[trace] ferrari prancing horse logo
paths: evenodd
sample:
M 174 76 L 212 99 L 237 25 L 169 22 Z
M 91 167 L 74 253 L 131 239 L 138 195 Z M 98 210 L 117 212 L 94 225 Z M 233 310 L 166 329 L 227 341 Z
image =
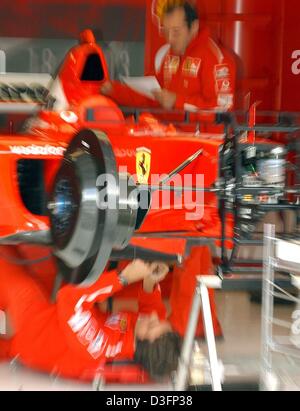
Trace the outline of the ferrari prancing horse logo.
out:
M 137 182 L 140 184 L 147 184 L 149 179 L 151 163 L 151 150 L 147 148 L 143 147 L 141 147 L 136 149 L 136 168 Z

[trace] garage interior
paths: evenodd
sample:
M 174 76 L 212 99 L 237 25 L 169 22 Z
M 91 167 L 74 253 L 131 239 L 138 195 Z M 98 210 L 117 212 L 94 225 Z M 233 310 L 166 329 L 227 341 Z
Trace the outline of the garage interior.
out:
M 207 276 L 200 272 L 181 353 L 177 374 L 164 383 L 106 380 L 100 373 L 88 381 L 70 378 L 25 367 L 18 355 L 8 359 L 0 352 L 0 391 L 298 391 L 300 387 L 300 142 L 299 90 L 300 86 L 299 2 L 295 0 L 198 0 L 192 1 L 214 41 L 232 57 L 236 68 L 234 110 L 181 110 L 180 122 L 173 112 L 174 123 L 161 110 L 126 107 L 100 95 L 99 87 L 105 80 L 130 82 L 129 78 L 145 78 L 153 69 L 159 52 L 164 51 L 165 40 L 155 14 L 163 0 L 15 1 L 13 6 L 6 0 L 2 4 L 0 48 L 0 160 L 3 183 L 0 191 L 0 272 L 7 264 L 27 270 L 31 277 L 44 280 L 54 302 L 60 286 L 69 283 L 81 286 L 94 283 L 109 264 L 140 258 L 151 262 L 164 261 L 172 267 L 181 266 L 189 256 L 191 244 L 208 247 L 213 256 L 214 272 Z M 188 191 L 195 191 L 195 175 L 203 174 L 200 203 L 203 213 L 197 224 L 189 221 L 172 204 L 171 215 L 154 208 L 173 176 L 193 175 Z M 116 210 L 99 211 L 98 193 L 108 185 L 102 183 L 93 191 L 97 177 L 102 173 L 117 176 L 118 186 L 107 191 L 109 200 L 117 202 Z M 213 337 L 211 310 L 206 294 L 209 288 L 214 288 L 216 314 L 222 329 L 222 336 Z M 0 338 L 7 338 L 9 326 L 0 297 Z M 205 337 L 195 337 L 195 323 L 204 312 Z M 131 191 L 138 190 L 137 208 L 131 211 Z M 170 200 L 176 202 L 184 190 L 172 188 Z M 145 193 L 147 197 L 146 211 L 139 204 Z M 119 175 L 119 167 L 126 164 L 128 174 Z M 123 182 L 130 191 L 122 194 L 120 187 Z M 151 173 L 161 178 L 150 183 Z M 142 165 L 148 167 L 148 174 L 141 172 Z

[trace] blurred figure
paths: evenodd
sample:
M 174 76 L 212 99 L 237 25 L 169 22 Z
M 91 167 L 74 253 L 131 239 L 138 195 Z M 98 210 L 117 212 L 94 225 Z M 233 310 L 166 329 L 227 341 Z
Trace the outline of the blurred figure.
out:
M 93 376 L 99 367 L 111 360 L 134 360 L 144 368 L 152 378 L 161 378 L 168 375 L 177 368 L 177 363 L 180 350 L 180 339 L 172 330 L 171 324 L 166 320 L 166 310 L 161 298 L 159 283 L 168 274 L 168 267 L 162 263 L 145 263 L 138 259 L 128 264 L 119 274 L 116 270 L 103 273 L 92 286 L 84 287 L 69 285 L 63 286 L 58 293 L 56 304 L 51 304 L 43 291 L 33 279 L 27 275 L 23 268 L 12 264 L 2 258 L 0 274 L 0 309 L 5 311 L 9 323 L 10 335 L 0 339 L 0 358 L 11 358 L 17 356 L 20 362 L 30 367 L 67 377 L 84 378 Z M 127 285 L 137 283 L 138 313 L 128 311 L 108 312 L 104 302 Z
M 116 101 L 119 105 L 139 107 L 160 107 L 167 110 L 176 109 L 191 111 L 198 109 L 206 109 L 229 110 L 234 106 L 235 64 L 228 54 L 223 50 L 210 38 L 208 28 L 201 28 L 197 11 L 188 1 L 180 0 L 166 0 L 159 14 L 163 33 L 169 48 L 165 48 L 165 53 L 156 62 L 155 75 L 161 87 L 161 90 L 153 90 L 153 100 L 138 93 L 121 83 L 107 81 L 101 87 L 100 92 Z

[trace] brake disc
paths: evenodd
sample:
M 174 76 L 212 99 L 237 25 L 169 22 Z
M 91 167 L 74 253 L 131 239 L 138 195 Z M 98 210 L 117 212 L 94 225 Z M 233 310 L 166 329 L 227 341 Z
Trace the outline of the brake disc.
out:
M 86 129 L 79 132 L 72 141 L 65 154 L 60 168 L 56 176 L 48 205 L 53 243 L 53 251 L 57 259 L 59 269 L 66 282 L 90 284 L 96 281 L 106 266 L 113 249 L 122 249 L 127 246 L 136 227 L 139 201 L 139 195 L 134 181 L 128 174 L 118 174 L 115 156 L 106 134 Z

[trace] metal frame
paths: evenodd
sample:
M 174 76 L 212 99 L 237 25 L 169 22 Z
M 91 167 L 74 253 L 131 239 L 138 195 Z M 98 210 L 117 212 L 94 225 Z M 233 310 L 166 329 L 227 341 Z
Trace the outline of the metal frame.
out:
M 238 198 L 247 192 L 256 193 L 269 191 L 272 193 L 279 189 L 275 187 L 242 187 L 238 178 L 240 167 L 240 146 L 239 139 L 243 133 L 247 132 L 287 134 L 288 138 L 288 147 L 296 152 L 298 157 L 298 166 L 299 168 L 300 149 L 300 145 L 295 137 L 300 132 L 299 117 L 299 113 L 263 112 L 258 112 L 257 116 L 272 118 L 278 124 L 267 124 L 250 127 L 244 124 L 238 124 L 237 119 L 238 113 L 220 113 L 217 115 L 219 123 L 223 123 L 225 134 L 224 149 L 227 142 L 232 141 L 234 153 L 234 164 L 233 175 L 236 179 L 236 184 L 233 189 L 232 193 L 235 198 L 235 205 L 234 210 L 226 211 L 226 204 L 227 201 L 226 196 L 220 198 L 220 216 L 222 228 L 222 234 L 221 251 L 222 261 L 221 265 L 223 273 L 236 273 L 249 272 L 237 263 L 244 263 L 235 259 L 236 252 L 239 246 L 244 245 L 262 245 L 262 240 L 258 240 L 250 238 L 244 238 L 240 236 L 239 220 L 238 211 L 242 201 Z M 227 257 L 225 243 L 225 230 L 228 213 L 234 214 L 234 233 L 235 235 L 232 253 L 230 258 Z M 264 212 L 275 211 L 279 211 L 287 209 L 293 209 L 296 213 L 300 222 L 300 204 L 284 204 L 260 205 L 250 204 L 246 206 L 251 207 Z M 225 157 L 220 157 L 220 164 L 221 178 L 225 178 L 224 183 L 225 188 L 228 183 L 222 171 L 222 162 Z M 298 190 L 293 187 L 285 187 L 285 192 L 298 192 L 300 196 L 299 186 Z M 240 113 L 244 122 L 248 123 L 248 113 Z M 254 267 L 249 271 L 261 272 L 262 266 L 256 268 Z
M 276 390 L 280 389 L 280 378 L 275 371 L 275 363 L 273 355 L 277 353 L 289 357 L 300 359 L 300 349 L 291 346 L 290 338 L 274 335 L 273 325 L 275 325 L 289 329 L 292 324 L 286 321 L 282 321 L 274 316 L 274 297 L 289 301 L 295 302 L 300 306 L 300 293 L 298 298 L 292 295 L 283 288 L 279 286 L 276 280 L 276 270 L 290 270 L 300 275 L 300 266 L 288 261 L 279 260 L 276 254 L 276 243 L 280 238 L 275 236 L 275 225 L 265 225 L 264 236 L 264 255 L 263 278 L 262 301 L 261 343 L 261 356 L 260 387 L 261 390 Z M 300 284 L 298 284 L 298 290 L 300 290 Z
M 192 305 L 188 325 L 187 327 L 175 380 L 174 389 L 176 391 L 184 391 L 187 387 L 191 361 L 197 325 L 201 307 L 205 333 L 205 338 L 208 350 L 212 388 L 213 391 L 222 391 L 221 380 L 216 347 L 216 343 L 214 334 L 212 318 L 208 292 L 208 285 L 211 288 L 221 288 L 221 279 L 217 284 L 214 276 L 198 276 Z
M 239 175 L 241 170 L 240 161 L 241 145 L 252 144 L 248 142 L 242 143 L 238 140 L 245 133 L 251 132 L 263 134 L 265 139 L 275 134 L 286 135 L 289 149 L 294 151 L 298 154 L 297 165 L 300 171 L 300 145 L 295 137 L 300 134 L 300 113 L 277 112 L 267 111 L 256 112 L 256 118 L 261 120 L 260 124 L 249 126 L 249 112 L 244 111 L 228 112 L 219 112 L 211 110 L 198 110 L 194 114 L 182 110 L 169 110 L 170 114 L 182 114 L 182 121 L 178 121 L 175 125 L 190 126 L 195 125 L 195 130 L 199 132 L 199 122 L 191 120 L 191 115 L 198 114 L 215 114 L 215 123 L 224 127 L 224 142 L 219 161 L 220 179 L 219 186 L 201 190 L 215 192 L 219 199 L 219 205 L 221 225 L 220 242 L 221 240 L 221 270 L 224 274 L 241 273 L 256 273 L 260 275 L 262 268 L 262 261 L 253 263 L 249 269 L 249 260 L 244 267 L 245 262 L 236 258 L 236 253 L 240 246 L 247 245 L 262 245 L 262 239 L 254 239 L 251 233 L 246 239 L 240 228 L 241 222 L 239 216 L 239 210 L 241 206 L 250 207 L 259 211 L 263 214 L 273 211 L 292 210 L 296 213 L 300 225 L 300 204 L 281 203 L 277 204 L 243 204 L 241 199 L 244 194 L 255 194 L 268 191 L 269 194 L 275 194 L 283 190 L 274 186 L 268 187 L 264 186 L 258 187 L 242 187 Z M 231 142 L 234 154 L 233 165 L 233 177 L 237 181 L 229 188 L 231 182 L 226 179 L 225 166 L 225 155 L 226 145 Z M 234 215 L 234 238 L 228 239 L 233 241 L 233 249 L 231 255 L 227 255 L 226 240 L 226 230 L 227 218 L 229 214 Z M 138 123 L 140 115 L 145 109 L 121 107 L 124 113 L 133 114 L 136 123 Z M 154 115 L 166 114 L 166 110 L 150 108 L 146 111 Z M 285 187 L 283 192 L 288 193 L 300 193 L 299 187 Z M 228 202 L 228 195 L 234 199 L 234 208 L 230 210 L 225 209 Z M 253 224 L 260 222 L 259 217 Z M 163 189 L 163 187 L 155 187 L 155 189 Z

